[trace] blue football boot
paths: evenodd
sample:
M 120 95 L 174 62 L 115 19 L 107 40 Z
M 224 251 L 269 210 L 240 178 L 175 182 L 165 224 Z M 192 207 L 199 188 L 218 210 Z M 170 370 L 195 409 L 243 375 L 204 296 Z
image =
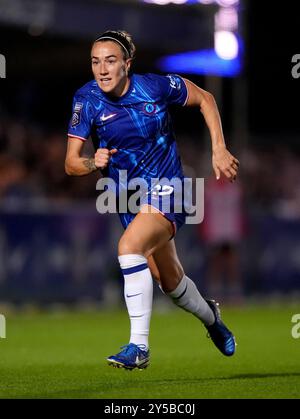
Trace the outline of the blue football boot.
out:
M 107 358 L 108 364 L 118 368 L 123 368 L 131 370 L 136 368 L 140 369 L 144 369 L 149 365 L 150 359 L 150 352 L 145 345 L 137 345 L 132 343 L 129 344 L 121 347 L 122 351 L 118 353 Z
M 236 345 L 235 338 L 231 331 L 227 328 L 223 322 L 222 322 L 220 313 L 219 304 L 213 300 L 206 300 L 206 301 L 213 312 L 215 317 L 215 322 L 209 326 L 205 326 L 208 331 L 208 335 L 212 340 L 217 348 L 226 356 L 231 356 L 234 354 Z

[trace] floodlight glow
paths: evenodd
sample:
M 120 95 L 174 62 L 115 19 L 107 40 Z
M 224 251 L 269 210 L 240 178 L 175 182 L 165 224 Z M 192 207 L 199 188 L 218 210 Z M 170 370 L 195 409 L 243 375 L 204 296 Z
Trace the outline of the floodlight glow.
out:
M 239 8 L 240 0 L 140 0 L 149 3 L 163 5 L 173 4 L 184 5 L 190 5 L 195 4 L 210 5 L 215 4 L 219 6 L 215 13 L 214 36 L 214 49 L 188 52 L 173 55 L 162 58 L 157 62 L 158 66 L 162 71 L 175 72 L 181 72 L 187 74 L 214 75 L 218 76 L 233 77 L 238 75 L 241 71 L 242 66 L 241 61 L 241 55 L 242 41 L 238 35 L 239 27 Z
M 241 70 L 241 62 L 239 56 L 232 60 L 224 60 L 219 57 L 214 50 L 201 50 L 199 51 L 194 51 L 172 55 L 161 58 L 157 63 L 159 69 L 165 72 L 169 72 L 187 74 L 208 75 L 230 77 L 237 76 Z
M 199 3 L 209 5 L 207 4 L 211 4 L 215 2 L 215 0 L 198 0 Z
M 236 36 L 234 33 L 226 31 L 219 31 L 215 32 L 215 50 L 217 55 L 221 58 L 225 60 L 231 60 L 237 57 L 238 56 L 239 48 L 238 41 Z
M 236 8 L 229 7 L 231 8 L 220 8 L 220 10 L 216 13 L 215 18 L 215 29 L 216 31 L 220 30 L 235 31 L 238 29 L 238 14 Z
M 184 4 L 188 2 L 188 0 L 144 0 L 144 2 L 149 3 L 160 5 L 165 5 L 173 3 L 174 4 Z
M 217 4 L 222 7 L 225 7 L 236 6 L 239 4 L 239 0 L 140 0 L 141 2 L 162 5 L 167 5 L 172 3 L 175 4 L 194 4 L 199 3 L 204 5 Z
M 216 0 L 216 3 L 220 5 L 221 7 L 225 7 L 236 6 L 239 2 L 239 0 Z

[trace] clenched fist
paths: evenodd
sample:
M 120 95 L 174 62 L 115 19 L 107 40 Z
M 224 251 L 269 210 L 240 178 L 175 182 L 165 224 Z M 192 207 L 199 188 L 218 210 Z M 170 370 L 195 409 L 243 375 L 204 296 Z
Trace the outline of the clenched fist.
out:
M 106 168 L 112 155 L 116 153 L 119 150 L 115 149 L 109 150 L 105 148 L 99 148 L 95 154 L 94 161 L 95 159 L 95 166 L 98 168 L 102 169 Z

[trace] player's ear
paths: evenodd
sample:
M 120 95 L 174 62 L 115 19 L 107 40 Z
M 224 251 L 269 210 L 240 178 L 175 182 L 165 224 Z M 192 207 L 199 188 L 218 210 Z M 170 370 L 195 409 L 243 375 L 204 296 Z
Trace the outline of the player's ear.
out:
M 126 73 L 128 74 L 130 70 L 132 62 L 132 59 L 130 58 L 129 57 L 126 61 Z

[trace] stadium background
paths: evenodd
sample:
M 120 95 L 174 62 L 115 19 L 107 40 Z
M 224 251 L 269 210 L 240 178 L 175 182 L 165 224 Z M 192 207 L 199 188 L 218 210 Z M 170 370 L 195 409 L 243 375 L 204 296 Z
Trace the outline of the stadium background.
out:
M 189 57 L 173 61 L 171 71 L 183 75 L 214 94 L 220 109 L 227 143 L 241 162 L 239 186 L 243 195 L 242 216 L 245 221 L 238 247 L 241 286 L 244 298 L 240 310 L 246 312 L 249 304 L 276 300 L 283 306 L 291 302 L 297 304 L 291 313 L 296 313 L 299 306 L 300 278 L 300 204 L 299 103 L 300 81 L 292 77 L 292 57 L 300 52 L 296 34 L 296 15 L 291 7 L 272 1 L 190 1 L 161 5 L 136 0 L 108 1 L 2 0 L 0 4 L 0 53 L 6 57 L 6 77 L 0 80 L 0 312 L 9 317 L 9 313 L 30 307 L 34 310 L 64 306 L 81 310 L 92 307 L 96 310 L 122 308 L 122 280 L 116 257 L 118 238 L 122 232 L 117 215 L 99 215 L 95 210 L 97 174 L 82 178 L 68 178 L 64 172 L 67 125 L 71 115 L 72 97 L 76 89 L 91 79 L 89 53 L 91 42 L 100 33 L 108 28 L 123 28 L 132 34 L 137 46 L 137 57 L 133 67 L 136 72 L 169 72 L 161 57 L 193 51 L 213 51 L 217 25 L 216 16 L 220 9 L 236 9 L 239 24 L 232 29 L 239 45 L 238 54 L 231 59 L 238 67 L 234 67 L 231 74 L 222 73 L 222 66 L 207 70 L 203 61 L 189 64 Z M 175 132 L 187 175 L 208 178 L 211 174 L 209 137 L 200 113 L 195 109 L 173 109 Z M 204 292 L 209 290 L 207 278 L 209 248 L 200 226 L 184 226 L 177 236 L 177 246 L 186 271 Z M 156 308 L 170 307 L 156 288 L 155 297 Z M 286 327 L 289 334 L 290 317 Z M 218 64 L 225 61 L 218 57 Z

